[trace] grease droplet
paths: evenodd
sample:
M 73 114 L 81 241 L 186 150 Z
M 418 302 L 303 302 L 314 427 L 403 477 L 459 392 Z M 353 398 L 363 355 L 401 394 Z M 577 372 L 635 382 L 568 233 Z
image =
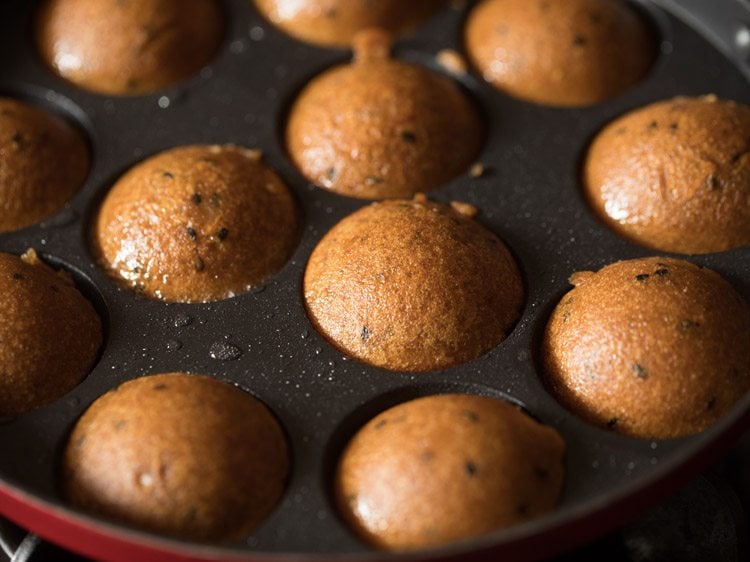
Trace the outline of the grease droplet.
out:
M 182 348 L 183 346 L 182 342 L 178 340 L 174 339 L 166 341 L 166 349 L 169 351 L 176 351 Z
M 190 316 L 181 313 L 176 315 L 173 320 L 174 326 L 178 328 L 185 327 L 191 324 L 193 320 Z
M 236 346 L 223 341 L 221 342 L 216 342 L 211 345 L 209 352 L 211 358 L 216 360 L 225 361 L 230 361 L 238 359 L 242 355 L 242 351 Z

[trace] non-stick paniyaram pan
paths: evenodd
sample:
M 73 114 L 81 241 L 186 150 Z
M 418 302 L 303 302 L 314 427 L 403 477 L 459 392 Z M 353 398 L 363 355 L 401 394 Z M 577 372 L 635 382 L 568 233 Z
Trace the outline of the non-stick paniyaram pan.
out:
M 600 223 L 585 203 L 580 189 L 580 165 L 591 138 L 611 119 L 631 109 L 677 95 L 709 94 L 750 104 L 749 72 L 750 10 L 738 1 L 643 0 L 635 5 L 650 21 L 661 42 L 659 56 L 645 80 L 614 99 L 584 109 L 552 109 L 503 96 L 470 71 L 459 78 L 486 114 L 487 137 L 478 159 L 488 171 L 479 178 L 465 173 L 429 195 L 438 201 L 466 201 L 480 209 L 479 220 L 508 243 L 523 270 L 527 295 L 522 317 L 506 340 L 478 360 L 436 372 L 412 374 L 385 371 L 342 356 L 311 326 L 302 301 L 301 278 L 312 249 L 333 224 L 368 202 L 338 196 L 308 184 L 290 162 L 283 143 L 284 113 L 300 88 L 315 74 L 350 57 L 348 51 L 315 47 L 294 40 L 263 20 L 249 0 L 224 0 L 228 26 L 221 50 L 209 65 L 187 81 L 151 95 L 115 98 L 85 92 L 53 75 L 41 62 L 30 38 L 36 2 L 6 0 L 0 7 L 0 94 L 26 99 L 69 117 L 87 133 L 94 161 L 86 183 L 68 206 L 44 223 L 0 236 L 0 251 L 18 254 L 33 246 L 49 263 L 70 270 L 105 322 L 105 342 L 97 365 L 79 386 L 52 404 L 0 423 L 0 513 L 43 537 L 88 556 L 114 560 L 378 560 L 539 559 L 604 533 L 676 489 L 724 450 L 750 422 L 750 395 L 714 426 L 695 436 L 668 440 L 636 439 L 592 426 L 563 408 L 544 388 L 537 359 L 540 335 L 551 310 L 568 287 L 568 278 L 574 271 L 598 269 L 617 260 L 661 254 L 627 242 Z M 97 397 L 127 380 L 146 374 L 177 371 L 201 373 L 236 384 L 266 402 L 286 430 L 294 464 L 282 502 L 264 524 L 243 542 L 223 546 L 203 545 L 162 538 L 92 517 L 65 505 L 57 485 L 61 450 L 74 422 Z M 379 552 L 360 542 L 337 514 L 330 490 L 333 467 L 348 438 L 371 416 L 406 399 L 450 390 L 508 397 L 560 432 L 566 442 L 566 483 L 559 508 L 543 518 L 444 548 L 401 554 Z M 294 254 L 282 270 L 260 290 L 211 304 L 167 304 L 142 297 L 114 283 L 93 260 L 87 239 L 92 215 L 114 180 L 135 163 L 168 147 L 200 143 L 232 143 L 262 149 L 265 161 L 279 172 L 294 192 L 302 212 L 302 235 Z M 444 48 L 462 52 L 462 28 L 469 5 L 450 5 L 395 45 L 395 55 L 441 71 L 435 55 Z M 750 248 L 686 258 L 720 272 L 748 299 L 750 291 Z

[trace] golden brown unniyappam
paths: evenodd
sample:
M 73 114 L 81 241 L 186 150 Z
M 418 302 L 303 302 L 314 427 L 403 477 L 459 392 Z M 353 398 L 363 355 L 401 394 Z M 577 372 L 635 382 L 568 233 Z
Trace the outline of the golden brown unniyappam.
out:
M 389 37 L 382 32 L 372 30 L 358 34 L 355 44 L 355 58 L 352 63 L 336 66 L 319 75 L 306 85 L 291 107 L 286 128 L 286 141 L 292 160 L 306 178 L 321 187 L 346 196 L 371 199 L 406 197 L 438 188 L 468 168 L 479 152 L 483 139 L 483 132 L 480 117 L 473 103 L 453 80 L 421 66 L 391 58 Z
M 538 517 L 552 510 L 559 499 L 564 479 L 564 442 L 557 431 L 534 420 L 516 406 L 500 399 L 462 394 L 449 394 L 423 398 L 404 403 L 385 411 L 368 422 L 350 441 L 342 455 L 337 469 L 335 487 L 337 503 L 345 519 L 364 540 L 380 548 L 394 550 L 414 549 L 440 545 L 474 537 Z
M 110 275 L 152 298 L 180 302 L 205 302 L 228 298 L 262 284 L 283 266 L 297 242 L 298 220 L 296 205 L 289 189 L 275 172 L 261 161 L 260 152 L 232 145 L 214 146 L 195 145 L 171 149 L 151 157 L 132 168 L 117 181 L 104 200 L 94 221 L 92 239 L 94 253 Z
M 625 0 L 483 0 L 472 9 L 465 27 L 465 43 L 469 59 L 483 77 L 497 88 L 515 97 L 543 105 L 565 107 L 589 106 L 620 94 L 643 79 L 655 59 L 657 50 L 654 35 L 646 22 Z
M 707 428 L 727 412 L 750 388 L 750 307 L 725 279 L 713 271 L 682 260 L 662 256 L 616 262 L 596 272 L 578 272 L 570 279 L 575 288 L 564 296 L 553 312 L 545 331 L 542 356 L 549 386 L 566 407 L 591 422 L 633 436 L 649 438 L 673 438 L 697 433 Z
M 77 422 L 66 445 L 62 467 L 62 483 L 65 496 L 73 505 L 90 513 L 152 532 L 198 542 L 227 542 L 244 538 L 266 518 L 277 504 L 283 492 L 289 468 L 289 454 L 283 431 L 270 411 L 261 401 L 233 386 L 208 377 L 181 373 L 169 373 L 138 378 L 127 382 L 97 399 Z
M 32 249 L 21 257 L 6 253 L 0 253 L 0 361 L 3 367 L 0 373 L 0 417 L 15 416 L 50 403 L 70 391 L 83 380 L 93 366 L 102 343 L 102 323 L 92 304 L 80 293 L 67 273 L 55 271 L 41 261 Z
M 216 0 L 46 0 L 40 5 L 35 22 L 35 40 L 42 59 L 54 72 L 80 87 L 100 94 L 121 95 L 140 95 L 159 90 L 190 77 L 213 58 L 223 39 L 225 24 L 220 2 Z
M 346 217 L 329 231 L 313 251 L 305 272 L 303 286 L 306 307 L 312 323 L 329 341 L 343 352 L 369 364 L 392 370 L 418 372 L 440 369 L 472 360 L 489 351 L 506 337 L 519 317 L 524 298 L 524 289 L 517 264 L 505 244 L 493 233 L 474 220 L 472 207 L 456 203 L 452 206 L 429 202 L 424 197 L 411 200 L 389 200 L 369 205 Z
M 692 254 L 724 251 L 750 244 L 750 107 L 710 95 L 701 97 L 679 97 L 654 103 L 632 111 L 610 123 L 595 138 L 589 150 L 584 167 L 584 183 L 586 195 L 593 209 L 616 232 L 640 244 L 664 251 Z
M 38 107 L 16 99 L 0 97 L 0 232 L 12 231 L 29 226 L 48 218 L 61 209 L 74 195 L 84 183 L 90 169 L 90 157 L 86 140 L 80 132 L 65 120 Z

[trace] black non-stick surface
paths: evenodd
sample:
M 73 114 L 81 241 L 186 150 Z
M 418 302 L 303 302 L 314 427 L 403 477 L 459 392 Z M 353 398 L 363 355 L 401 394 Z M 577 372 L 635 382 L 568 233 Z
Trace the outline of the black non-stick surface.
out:
M 566 290 L 571 272 L 598 268 L 616 260 L 658 254 L 622 239 L 599 223 L 584 203 L 579 186 L 579 168 L 589 140 L 606 122 L 630 109 L 670 96 L 712 94 L 750 103 L 750 87 L 738 69 L 700 35 L 652 2 L 637 4 L 653 22 L 662 50 L 648 78 L 620 97 L 587 109 L 548 109 L 509 98 L 470 74 L 460 78 L 486 114 L 487 140 L 478 159 L 490 170 L 481 178 L 461 176 L 429 195 L 437 201 L 466 200 L 481 209 L 480 220 L 506 241 L 520 262 L 528 291 L 523 316 L 507 340 L 478 360 L 438 372 L 414 375 L 389 372 L 346 359 L 315 331 L 305 314 L 300 281 L 311 250 L 332 225 L 367 202 L 340 197 L 309 185 L 293 167 L 283 148 L 283 120 L 288 103 L 312 75 L 349 57 L 347 51 L 318 48 L 292 40 L 261 19 L 248 0 L 225 0 L 228 24 L 225 42 L 215 60 L 191 80 L 153 95 L 131 98 L 110 98 L 84 92 L 52 75 L 36 57 L 29 30 L 36 1 L 7 0 L 0 5 L 0 94 L 25 98 L 68 116 L 82 127 L 90 139 L 94 161 L 87 182 L 68 207 L 43 224 L 0 236 L 0 251 L 19 253 L 32 246 L 50 260 L 73 271 L 98 306 L 107 326 L 106 342 L 96 368 L 78 387 L 53 404 L 0 424 L 0 478 L 55 505 L 64 505 L 55 486 L 58 456 L 72 424 L 93 400 L 124 381 L 146 374 L 182 370 L 207 374 L 235 384 L 259 397 L 274 411 L 287 431 L 294 465 L 283 502 L 263 526 L 244 543 L 228 547 L 262 552 L 363 553 L 369 551 L 338 519 L 329 494 L 331 472 L 343 444 L 359 425 L 383 408 L 415 396 L 450 390 L 505 396 L 522 404 L 529 412 L 559 430 L 567 442 L 567 480 L 560 508 L 548 517 L 449 550 L 509 543 L 598 511 L 622 510 L 634 493 L 671 473 L 681 474 L 749 407 L 749 396 L 718 426 L 695 437 L 664 441 L 633 439 L 588 425 L 561 407 L 545 390 L 535 360 L 539 334 L 552 307 Z M 165 148 L 192 143 L 234 143 L 263 149 L 266 161 L 281 173 L 296 195 L 302 212 L 302 233 L 298 247 L 285 268 L 261 289 L 219 303 L 191 305 L 167 304 L 149 300 L 117 285 L 94 263 L 86 241 L 89 221 L 112 182 L 132 165 Z M 437 69 L 435 54 L 446 47 L 461 51 L 461 28 L 467 9 L 447 8 L 395 47 L 396 55 Z M 750 248 L 688 258 L 722 273 L 746 296 L 750 296 Z M 717 10 L 733 1 L 716 2 Z

